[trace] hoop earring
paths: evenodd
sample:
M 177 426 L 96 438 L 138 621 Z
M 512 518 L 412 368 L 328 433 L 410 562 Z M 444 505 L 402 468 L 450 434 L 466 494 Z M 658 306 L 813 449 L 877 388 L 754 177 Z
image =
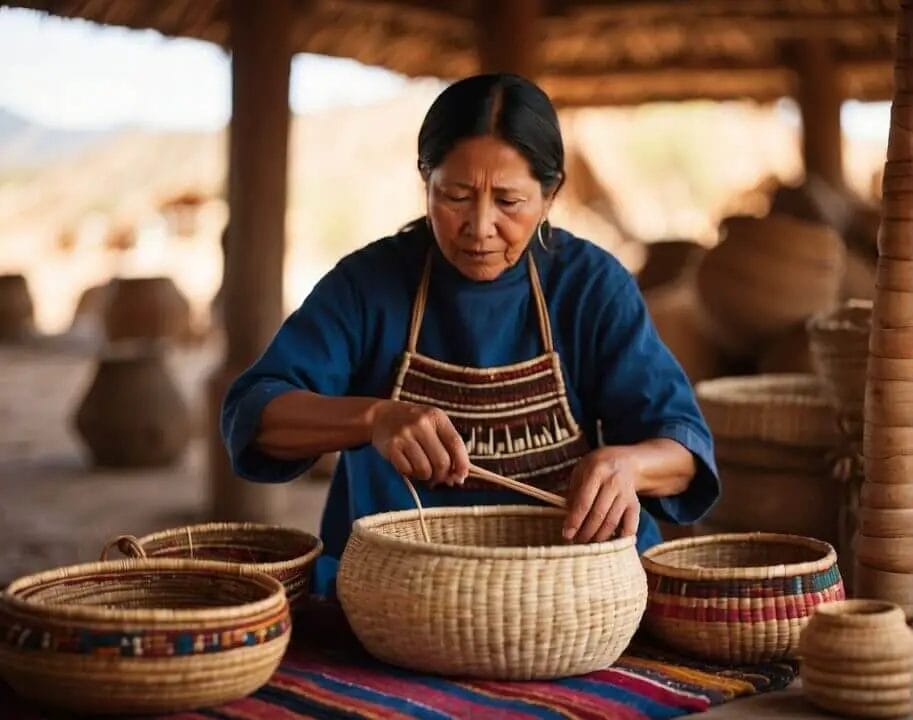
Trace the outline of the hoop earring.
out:
M 543 227 L 548 225 L 548 221 L 543 219 L 537 227 L 536 235 L 538 243 L 543 250 L 548 251 L 549 249 L 543 236 Z M 550 226 L 548 229 L 549 241 L 551 235 Z

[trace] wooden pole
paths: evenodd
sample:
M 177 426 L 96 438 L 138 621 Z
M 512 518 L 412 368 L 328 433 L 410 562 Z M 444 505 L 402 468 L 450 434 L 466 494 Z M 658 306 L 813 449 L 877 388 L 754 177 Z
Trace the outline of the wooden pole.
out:
M 913 444 L 913 226 L 913 36 L 913 0 L 902 0 L 897 33 L 894 95 L 883 185 L 882 219 L 878 242 L 877 279 L 869 347 L 863 448 L 865 473 L 856 544 L 856 592 L 862 596 L 886 599 L 901 604 L 909 617 L 913 617 Z
M 275 521 L 284 504 L 285 487 L 250 483 L 232 475 L 218 432 L 219 409 L 227 387 L 236 376 L 259 356 L 276 332 L 283 317 L 283 274 L 287 173 L 287 143 L 289 123 L 289 83 L 293 0 L 230 0 L 229 12 L 232 59 L 232 116 L 229 135 L 229 232 L 225 256 L 223 301 L 226 345 L 224 363 L 210 379 L 210 442 L 211 510 L 216 519 Z
M 476 22 L 477 40 L 481 72 L 511 72 L 534 80 L 539 72 L 540 55 L 539 50 L 542 43 L 540 20 L 544 10 L 544 0 L 476 0 Z
M 843 162 L 840 114 L 843 99 L 838 69 L 830 42 L 826 37 L 804 39 L 794 47 L 794 60 L 798 76 L 798 101 L 801 113 L 803 132 L 802 150 L 807 175 L 816 174 L 835 188 L 843 188 Z

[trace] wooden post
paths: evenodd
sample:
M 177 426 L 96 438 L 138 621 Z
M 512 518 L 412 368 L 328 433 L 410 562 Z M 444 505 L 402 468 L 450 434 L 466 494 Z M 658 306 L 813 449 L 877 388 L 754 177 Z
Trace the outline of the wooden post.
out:
M 509 72 L 533 79 L 538 75 L 540 58 L 539 49 L 542 41 L 540 19 L 543 13 L 544 0 L 476 0 L 476 30 L 481 72 Z
M 797 44 L 794 49 L 794 61 L 798 76 L 798 101 L 802 118 L 803 136 L 802 147 L 806 173 L 819 176 L 835 188 L 843 188 L 843 162 L 840 114 L 843 99 L 838 69 L 829 40 L 825 38 L 810 38 Z
M 877 278 L 869 346 L 863 447 L 865 474 L 856 543 L 856 592 L 861 596 L 885 599 L 902 605 L 908 617 L 913 617 L 913 460 L 913 258 L 913 36 L 913 0 L 902 0 L 897 33 L 895 87 L 883 184 L 882 218 L 878 241 Z
M 232 116 L 229 135 L 229 232 L 225 256 L 223 301 L 226 345 L 224 363 L 210 379 L 210 442 L 211 510 L 216 519 L 275 521 L 284 503 L 287 487 L 252 484 L 232 475 L 218 432 L 219 409 L 227 387 L 236 376 L 259 356 L 275 333 L 283 318 L 283 258 L 284 254 L 289 114 L 290 33 L 293 17 L 293 0 L 231 0 L 229 9 L 232 58 Z

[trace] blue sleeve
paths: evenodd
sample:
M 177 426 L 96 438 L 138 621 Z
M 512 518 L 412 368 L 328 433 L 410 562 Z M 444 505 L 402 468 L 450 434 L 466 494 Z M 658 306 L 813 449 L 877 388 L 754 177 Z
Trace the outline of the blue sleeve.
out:
M 659 498 L 642 498 L 644 508 L 659 519 L 680 524 L 695 522 L 708 511 L 719 496 L 720 488 L 714 456 L 712 436 L 703 418 L 688 379 L 675 358 L 659 338 L 639 290 L 631 277 L 627 276 L 620 288 L 616 288 L 597 314 L 594 355 L 599 359 L 596 391 L 604 441 L 607 445 L 635 443 L 654 438 L 668 438 L 678 442 L 692 452 L 696 460 L 697 471 L 688 488 L 678 495 Z
M 226 394 L 221 413 L 221 432 L 235 473 L 250 480 L 265 482 L 284 482 L 295 478 L 307 470 L 317 458 L 305 458 L 293 461 L 276 459 L 260 451 L 253 442 L 258 432 L 262 411 L 271 400 L 286 392 L 303 389 L 326 395 L 345 395 L 362 356 L 364 341 L 364 305 L 348 272 L 340 264 L 321 280 L 302 304 L 283 324 L 261 357 L 235 380 Z

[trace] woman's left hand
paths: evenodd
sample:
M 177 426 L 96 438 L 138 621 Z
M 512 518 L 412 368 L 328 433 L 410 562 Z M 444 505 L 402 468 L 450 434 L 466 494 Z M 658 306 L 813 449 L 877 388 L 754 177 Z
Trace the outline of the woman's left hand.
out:
M 563 532 L 564 538 L 578 543 L 601 542 L 611 539 L 618 530 L 621 536 L 635 535 L 639 524 L 640 504 L 637 494 L 640 475 L 635 453 L 625 446 L 602 447 L 584 456 L 576 465 L 571 476 L 568 494 L 568 513 L 565 520 Z

